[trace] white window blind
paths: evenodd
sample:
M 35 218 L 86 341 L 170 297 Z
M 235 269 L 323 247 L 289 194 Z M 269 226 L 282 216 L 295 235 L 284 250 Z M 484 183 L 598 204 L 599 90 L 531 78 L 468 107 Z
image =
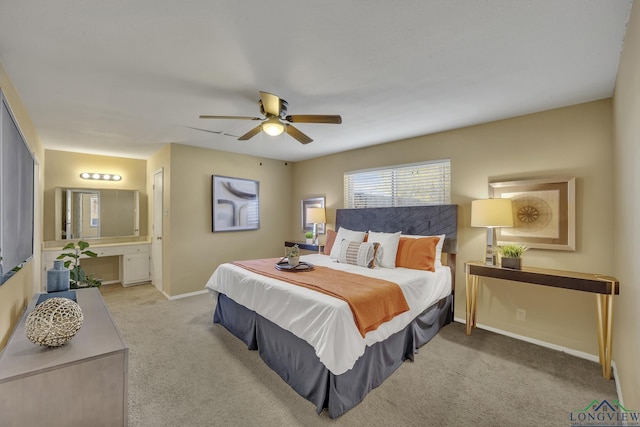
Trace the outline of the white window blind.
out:
M 446 159 L 416 164 L 409 164 L 377 169 L 371 169 L 344 173 L 344 207 L 349 208 L 389 207 L 450 204 L 450 159 Z

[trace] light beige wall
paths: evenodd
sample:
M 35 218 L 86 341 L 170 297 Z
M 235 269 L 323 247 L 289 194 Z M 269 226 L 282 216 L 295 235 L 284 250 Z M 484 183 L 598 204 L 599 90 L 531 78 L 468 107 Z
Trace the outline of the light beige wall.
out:
M 282 256 L 283 242 L 292 221 L 287 208 L 293 203 L 291 198 L 293 166 L 282 161 L 272 160 L 176 144 L 172 144 L 170 151 L 170 210 L 168 215 L 170 239 L 170 245 L 165 243 L 163 256 L 166 263 L 170 263 L 170 274 L 164 277 L 164 291 L 171 296 L 190 292 L 201 291 L 215 268 L 221 263 L 233 260 Z M 212 174 L 256 180 L 260 182 L 260 230 L 212 233 L 212 195 L 211 184 Z
M 45 159 L 47 166 L 45 175 L 44 202 L 44 241 L 55 240 L 54 222 L 55 187 L 76 188 L 97 188 L 116 189 L 139 190 L 140 194 L 139 204 L 140 208 L 140 236 L 148 236 L 147 217 L 147 210 L 148 204 L 146 174 L 146 160 L 68 152 L 53 150 L 45 150 Z M 120 174 L 124 179 L 116 182 L 106 181 L 93 182 L 79 178 L 82 172 L 92 172 Z
M 40 166 L 37 180 L 38 186 L 38 191 L 35 196 L 36 200 L 34 204 L 35 211 L 34 238 L 34 258 L 12 277 L 0 287 L 0 350 L 4 347 L 20 317 L 33 294 L 34 289 L 39 288 L 40 277 L 39 273 L 40 257 L 39 251 L 42 241 L 42 191 L 43 185 L 44 151 L 40 139 L 24 105 L 21 100 L 2 64 L 0 62 L 0 87 L 5 95 L 26 141 L 33 153 L 36 161 Z
M 615 305 L 613 353 L 625 407 L 637 410 L 640 408 L 640 371 L 637 366 L 640 352 L 640 311 L 637 306 L 640 301 L 640 265 L 636 257 L 640 250 L 640 230 L 638 226 L 638 212 L 640 212 L 640 179 L 638 172 L 640 160 L 640 7 L 637 3 L 632 8 L 624 43 L 616 84 L 614 99 L 614 129 L 615 141 L 614 156 L 615 166 L 614 185 L 615 195 L 614 216 L 615 224 L 614 237 L 616 244 L 613 249 L 615 264 L 615 274 L 621 284 L 621 294 L 615 301 Z
M 343 206 L 343 172 L 353 170 L 446 158 L 450 158 L 452 167 L 452 203 L 459 205 L 459 246 L 455 316 L 465 318 L 464 261 L 483 259 L 486 230 L 470 227 L 470 200 L 488 197 L 488 180 L 509 180 L 564 176 L 576 176 L 577 248 L 575 252 L 531 250 L 525 254 L 524 263 L 533 266 L 609 274 L 613 274 L 613 223 L 611 215 L 613 181 L 611 100 L 608 99 L 457 130 L 380 145 L 296 163 L 294 169 L 291 237 L 301 238 L 299 199 L 314 195 L 326 195 L 328 226 L 332 228 L 335 221 L 335 209 Z M 597 356 L 597 343 L 594 295 L 525 284 L 503 282 L 486 279 L 479 296 L 478 323 Z M 515 321 L 516 308 L 527 310 L 526 322 Z

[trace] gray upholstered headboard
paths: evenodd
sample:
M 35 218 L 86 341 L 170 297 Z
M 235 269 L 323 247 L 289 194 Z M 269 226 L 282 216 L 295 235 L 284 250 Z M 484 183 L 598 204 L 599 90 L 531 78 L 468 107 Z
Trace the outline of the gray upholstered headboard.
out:
M 336 230 L 342 227 L 352 230 L 360 231 L 395 232 L 400 231 L 404 234 L 413 235 L 435 235 L 446 234 L 443 251 L 452 255 L 457 253 L 457 205 L 437 205 L 431 206 L 397 207 L 346 209 L 336 209 Z

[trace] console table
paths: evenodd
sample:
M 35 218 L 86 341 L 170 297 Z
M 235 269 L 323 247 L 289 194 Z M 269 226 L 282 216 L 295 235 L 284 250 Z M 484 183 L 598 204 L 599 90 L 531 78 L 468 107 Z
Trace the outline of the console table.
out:
M 41 347 L 28 340 L 25 333 L 25 320 L 34 307 L 40 293 L 34 296 L 0 356 L 0 425 L 9 426 L 126 426 L 128 415 L 128 348 L 115 325 L 97 288 L 76 289 L 77 301 L 83 311 L 83 325 L 74 338 L 63 346 L 52 348 Z
M 477 296 L 479 277 L 486 277 L 573 290 L 595 293 L 597 305 L 597 325 L 599 358 L 604 378 L 611 379 L 611 360 L 613 309 L 613 296 L 619 293 L 619 283 L 617 279 L 609 276 L 568 271 L 528 267 L 524 267 L 519 270 L 486 265 L 482 262 L 466 262 L 465 266 L 466 270 L 466 334 L 470 335 L 472 330 L 476 325 Z

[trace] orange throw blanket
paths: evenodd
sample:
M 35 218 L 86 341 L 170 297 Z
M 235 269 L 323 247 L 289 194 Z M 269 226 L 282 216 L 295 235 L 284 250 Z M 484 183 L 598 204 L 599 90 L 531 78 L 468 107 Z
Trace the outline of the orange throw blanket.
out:
M 233 264 L 256 273 L 317 291 L 346 301 L 351 308 L 356 326 L 363 338 L 367 332 L 377 329 L 379 325 L 390 320 L 395 316 L 409 310 L 409 307 L 400 286 L 393 282 L 332 269 L 327 267 L 315 266 L 314 270 L 303 272 L 291 272 L 276 270 L 275 265 L 280 259 L 258 259 L 260 260 L 234 261 Z

